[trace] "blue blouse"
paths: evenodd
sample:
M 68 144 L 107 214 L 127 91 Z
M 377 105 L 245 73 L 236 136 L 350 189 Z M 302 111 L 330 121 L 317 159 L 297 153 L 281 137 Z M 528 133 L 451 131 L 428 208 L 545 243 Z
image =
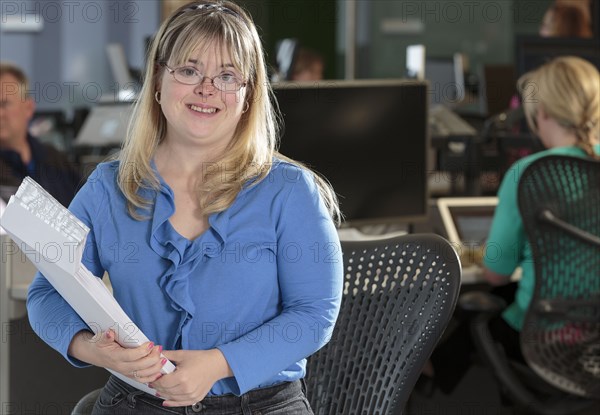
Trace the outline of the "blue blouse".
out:
M 343 271 L 341 250 L 336 230 L 310 173 L 287 162 L 275 160 L 266 179 L 253 186 L 246 186 L 227 210 L 208 216 L 209 228 L 195 240 L 188 240 L 174 229 L 169 220 L 175 209 L 173 192 L 160 176 L 161 191 L 142 191 L 155 202 L 146 220 L 135 220 L 128 214 L 126 200 L 117 185 L 118 161 L 100 164 L 73 200 L 70 210 L 91 228 L 82 260 L 85 265 L 95 276 L 110 275 L 115 297 L 124 310 L 149 339 L 167 349 L 204 350 L 214 348 L 221 350 L 235 375 L 214 384 L 209 395 L 242 394 L 249 390 L 301 378 L 305 375 L 306 358 L 325 344 L 331 335 L 341 301 Z M 28 308 L 31 325 L 40 337 L 77 367 L 88 365 L 66 354 L 74 334 L 88 327 L 39 272 L 28 292 Z

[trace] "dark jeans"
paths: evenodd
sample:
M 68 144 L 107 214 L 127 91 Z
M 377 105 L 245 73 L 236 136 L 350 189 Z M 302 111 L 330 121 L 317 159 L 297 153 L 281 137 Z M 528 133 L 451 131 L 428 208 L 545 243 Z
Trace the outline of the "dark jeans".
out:
M 112 375 L 101 393 L 93 408 L 92 415 L 162 415 L 169 414 L 192 415 L 198 414 L 205 415 L 306 415 L 313 414 L 305 395 L 305 386 L 304 381 L 286 382 L 267 388 L 253 390 L 238 397 L 230 394 L 219 396 L 207 397 L 199 403 L 193 406 L 170 408 L 162 407 L 162 400 L 132 387 Z

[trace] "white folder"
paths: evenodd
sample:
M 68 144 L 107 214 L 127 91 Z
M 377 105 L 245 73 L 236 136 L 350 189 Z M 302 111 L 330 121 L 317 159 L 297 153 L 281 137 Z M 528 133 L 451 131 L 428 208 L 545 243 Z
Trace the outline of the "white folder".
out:
M 115 333 L 117 342 L 122 346 L 128 348 L 138 347 L 149 340 L 123 310 L 102 281 L 91 273 L 81 262 L 83 252 L 89 228 L 50 195 L 32 179 L 27 176 L 15 194 L 11 197 L 1 218 L 1 225 L 14 240 L 30 260 L 85 322 L 94 333 L 112 329 Z M 156 391 L 144 384 L 108 369 L 113 374 L 129 384 L 143 391 L 154 395 Z M 168 360 L 162 368 L 162 374 L 171 373 L 176 367 Z

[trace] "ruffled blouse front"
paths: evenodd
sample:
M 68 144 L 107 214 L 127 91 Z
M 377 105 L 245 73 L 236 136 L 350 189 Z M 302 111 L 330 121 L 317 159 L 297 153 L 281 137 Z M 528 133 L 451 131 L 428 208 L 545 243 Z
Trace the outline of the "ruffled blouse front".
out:
M 180 338 L 184 325 L 193 318 L 196 311 L 195 305 L 190 293 L 189 282 L 192 274 L 202 260 L 203 256 L 212 257 L 220 255 L 225 245 L 228 220 L 227 212 L 210 215 L 209 220 L 209 227 L 202 235 L 191 241 L 178 233 L 168 219 L 175 213 L 174 196 L 172 190 L 161 178 L 161 190 L 157 195 L 153 212 L 149 245 L 156 254 L 169 261 L 170 264 L 159 279 L 159 285 L 169 298 L 171 307 L 181 314 L 177 331 L 178 337 L 171 346 L 175 348 L 180 347 Z

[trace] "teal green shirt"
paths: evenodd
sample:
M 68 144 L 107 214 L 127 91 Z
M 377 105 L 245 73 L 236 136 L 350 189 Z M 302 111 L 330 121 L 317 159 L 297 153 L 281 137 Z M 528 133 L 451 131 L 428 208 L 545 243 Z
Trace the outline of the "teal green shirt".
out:
M 519 265 L 523 270 L 514 301 L 503 313 L 503 317 L 508 324 L 516 330 L 520 331 L 523 325 L 525 315 L 534 292 L 534 267 L 531 247 L 527 240 L 518 206 L 518 183 L 523 172 L 531 163 L 540 158 L 550 155 L 564 155 L 585 157 L 585 153 L 580 147 L 557 147 L 533 154 L 514 163 L 504 176 L 498 192 L 499 203 L 496 209 L 490 233 L 486 245 L 486 251 L 484 257 L 484 265 L 492 271 L 504 275 L 511 275 Z M 600 144 L 595 147 L 595 153 L 600 153 Z

